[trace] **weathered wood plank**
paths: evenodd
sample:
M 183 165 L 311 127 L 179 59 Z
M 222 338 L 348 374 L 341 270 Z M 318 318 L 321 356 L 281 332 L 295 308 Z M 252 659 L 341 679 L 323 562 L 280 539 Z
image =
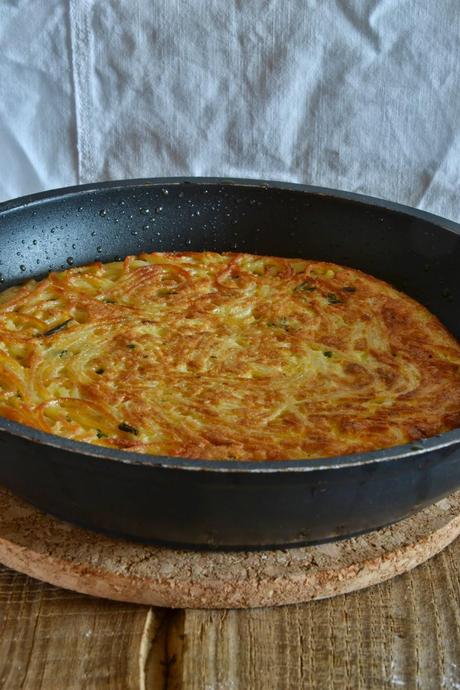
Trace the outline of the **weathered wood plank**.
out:
M 182 660 L 183 687 L 189 690 L 234 690 L 241 688 L 255 690 L 325 690 L 392 690 L 396 688 L 414 689 L 452 690 L 460 687 L 460 590 L 459 579 L 460 539 L 442 554 L 410 573 L 373 588 L 337 598 L 296 606 L 246 611 L 213 612 L 187 611 L 184 628 L 186 652 Z
M 140 689 L 141 668 L 139 652 L 148 610 L 144 607 L 128 605 L 96 599 L 68 592 L 36 581 L 3 568 L 0 572 L 0 687 L 10 690 L 21 688 L 33 690 L 72 690 L 108 688 L 116 690 Z
M 145 664 L 145 690 L 182 690 L 182 668 L 184 648 L 184 629 L 185 611 L 179 610 L 166 610 L 152 609 L 155 613 L 158 623 L 155 630 L 151 632 L 149 649 Z
M 236 611 L 197 611 L 163 610 L 99 600 L 58 589 L 5 569 L 0 569 L 0 687 L 9 690 L 78 690 L 84 689 L 157 690 L 324 690 L 385 690 L 404 689 L 451 690 L 460 686 L 460 539 L 433 560 L 405 575 L 373 588 L 345 596 L 299 606 Z

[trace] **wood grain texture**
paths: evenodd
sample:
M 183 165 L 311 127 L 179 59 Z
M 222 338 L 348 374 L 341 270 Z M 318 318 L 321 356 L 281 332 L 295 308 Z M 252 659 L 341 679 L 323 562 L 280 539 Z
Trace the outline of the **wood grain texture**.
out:
M 0 687 L 9 690 L 119 690 L 387 690 L 457 690 L 460 686 L 460 539 L 442 553 L 413 571 L 372 588 L 332 599 L 269 609 L 215 611 L 190 611 L 161 609 L 106 601 L 68 592 L 36 581 L 4 568 L 0 569 Z
M 100 688 L 107 687 L 123 690 L 139 687 L 140 670 L 137 655 L 128 654 L 127 650 L 139 647 L 143 634 L 146 616 L 145 609 L 107 602 L 63 591 L 2 568 L 0 576 L 0 601 L 1 621 L 0 648 L 1 688 L 62 689 Z

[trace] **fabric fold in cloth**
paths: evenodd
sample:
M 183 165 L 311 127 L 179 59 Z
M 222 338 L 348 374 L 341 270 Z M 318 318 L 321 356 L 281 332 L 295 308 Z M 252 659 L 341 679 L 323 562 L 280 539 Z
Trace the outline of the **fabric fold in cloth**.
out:
M 365 193 L 420 207 L 460 220 L 460 202 L 456 188 L 460 157 L 460 60 L 460 15 L 457 1 L 335 0 L 255 0 L 251 3 L 190 0 L 130 0 L 50 0 L 46 3 L 4 1 L 0 8 L 0 44 L 3 58 L 0 64 L 0 198 L 5 198 L 50 187 L 108 179 L 149 176 L 215 175 L 289 180 Z
M 3 0 L 0 6 L 0 200 L 47 189 L 75 184 L 77 180 L 76 170 L 77 154 L 75 143 L 75 116 L 70 55 L 68 6 L 61 0 L 48 0 L 44 2 Z

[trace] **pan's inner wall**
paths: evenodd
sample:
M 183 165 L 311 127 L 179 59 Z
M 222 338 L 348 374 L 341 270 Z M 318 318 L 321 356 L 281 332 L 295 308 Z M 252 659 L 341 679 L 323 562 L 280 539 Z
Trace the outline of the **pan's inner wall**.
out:
M 460 339 L 460 323 L 457 306 L 460 302 L 460 286 L 457 275 L 460 264 L 460 236 L 449 230 L 408 214 L 362 202 L 323 194 L 258 186 L 215 183 L 142 184 L 84 192 L 35 202 L 0 213 L 0 279 L 5 287 L 32 277 L 44 276 L 49 270 L 57 270 L 98 260 L 107 261 L 144 251 L 236 251 L 327 260 L 358 268 L 387 281 L 416 298 L 436 314 L 455 336 Z

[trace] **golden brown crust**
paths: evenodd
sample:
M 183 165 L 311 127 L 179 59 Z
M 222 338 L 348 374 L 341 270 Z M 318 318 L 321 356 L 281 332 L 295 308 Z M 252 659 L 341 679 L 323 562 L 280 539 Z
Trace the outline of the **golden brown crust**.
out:
M 186 252 L 146 254 L 117 263 L 92 265 L 49 275 L 47 279 L 7 290 L 0 295 L 0 415 L 52 433 L 101 445 L 144 453 L 211 459 L 291 459 L 339 455 L 387 447 L 443 432 L 460 424 L 460 346 L 427 309 L 385 283 L 359 271 L 330 263 L 249 255 Z

